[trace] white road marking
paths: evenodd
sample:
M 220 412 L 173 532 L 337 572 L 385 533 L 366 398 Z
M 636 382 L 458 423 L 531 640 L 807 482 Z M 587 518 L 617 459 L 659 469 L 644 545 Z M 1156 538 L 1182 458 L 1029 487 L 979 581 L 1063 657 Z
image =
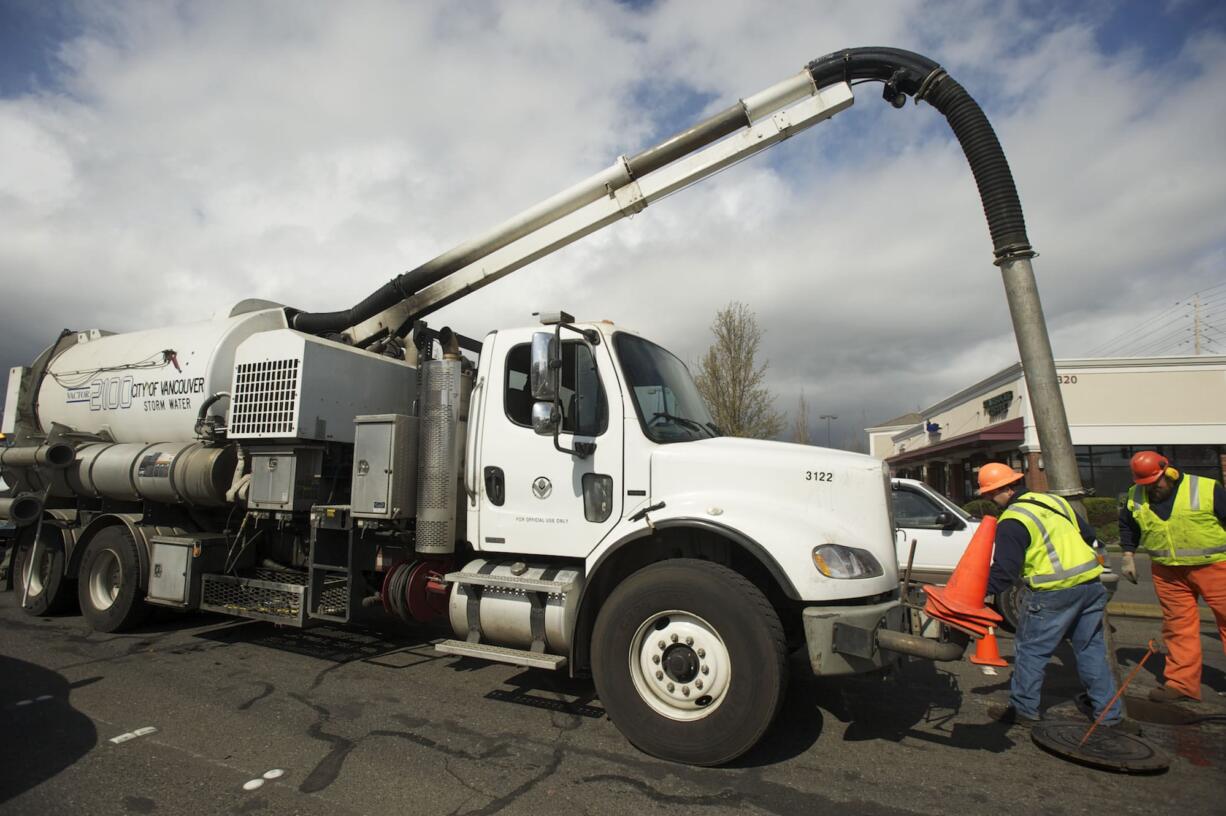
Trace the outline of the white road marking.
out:
M 270 780 L 276 779 L 284 775 L 284 770 L 280 769 L 272 769 L 263 773 L 263 779 Z
M 257 789 L 264 785 L 265 779 L 260 778 L 250 780 L 243 785 L 243 789 L 247 791 L 252 791 Z
M 34 702 L 32 699 L 26 699 L 24 700 L 18 701 L 15 705 L 19 707 L 29 705 Z
M 124 733 L 110 739 L 109 741 L 114 744 L 119 744 L 138 737 L 156 733 L 158 729 L 152 726 L 148 726 L 136 729 L 132 732 Z

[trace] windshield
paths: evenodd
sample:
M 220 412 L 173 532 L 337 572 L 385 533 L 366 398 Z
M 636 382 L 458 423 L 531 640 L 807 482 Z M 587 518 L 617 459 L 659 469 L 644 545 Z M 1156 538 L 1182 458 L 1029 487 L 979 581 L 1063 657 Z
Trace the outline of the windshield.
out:
M 634 399 L 636 411 L 646 436 L 655 442 L 664 443 L 692 441 L 719 435 L 706 406 L 685 365 L 675 356 L 661 347 L 634 335 L 619 333 L 614 336 L 614 346 Z

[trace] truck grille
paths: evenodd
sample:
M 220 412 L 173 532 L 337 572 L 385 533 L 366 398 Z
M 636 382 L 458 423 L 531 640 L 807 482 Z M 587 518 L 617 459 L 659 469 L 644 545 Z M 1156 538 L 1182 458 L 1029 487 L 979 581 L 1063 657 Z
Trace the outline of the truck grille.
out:
M 230 436 L 263 437 L 295 436 L 299 378 L 300 360 L 296 358 L 238 364 L 235 368 L 233 397 L 228 431 Z

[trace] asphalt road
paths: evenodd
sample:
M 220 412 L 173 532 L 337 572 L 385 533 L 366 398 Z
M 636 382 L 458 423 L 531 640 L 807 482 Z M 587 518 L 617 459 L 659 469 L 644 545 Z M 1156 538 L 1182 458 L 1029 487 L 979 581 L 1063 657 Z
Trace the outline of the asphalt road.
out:
M 378 633 L 323 627 L 300 631 L 209 616 L 167 617 L 132 635 L 90 633 L 80 617 L 29 618 L 6 592 L 0 600 L 0 814 L 534 814 L 817 814 L 1182 813 L 1220 813 L 1226 764 L 1226 661 L 1215 635 L 1206 634 L 1206 704 L 1178 709 L 1132 704 L 1133 713 L 1151 720 L 1196 719 L 1191 725 L 1146 724 L 1146 737 L 1172 756 L 1170 771 L 1158 776 L 1126 776 L 1095 771 L 1051 757 L 1032 744 L 1026 734 L 988 721 L 986 706 L 1007 696 L 1008 668 L 991 677 L 970 664 L 910 663 L 888 679 L 815 680 L 803 659 L 794 659 L 785 711 L 762 745 L 731 768 L 697 769 L 654 760 L 628 745 L 604 714 L 590 684 L 537 671 L 435 655 L 428 642 L 440 632 L 405 630 Z M 1049 670 L 1046 705 L 1076 717 L 1067 701 L 1079 689 L 1066 651 Z M 1122 619 L 1115 637 L 1125 671 L 1136 663 L 1158 622 Z M 1148 661 L 1129 693 L 1137 699 L 1155 685 L 1162 658 Z

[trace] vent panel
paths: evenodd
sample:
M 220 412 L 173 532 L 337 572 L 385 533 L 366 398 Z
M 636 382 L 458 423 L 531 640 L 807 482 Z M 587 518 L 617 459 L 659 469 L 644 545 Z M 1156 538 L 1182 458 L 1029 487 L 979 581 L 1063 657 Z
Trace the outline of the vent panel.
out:
M 234 436 L 278 437 L 295 436 L 297 407 L 299 392 L 300 360 L 295 358 L 236 364 L 229 433 Z

